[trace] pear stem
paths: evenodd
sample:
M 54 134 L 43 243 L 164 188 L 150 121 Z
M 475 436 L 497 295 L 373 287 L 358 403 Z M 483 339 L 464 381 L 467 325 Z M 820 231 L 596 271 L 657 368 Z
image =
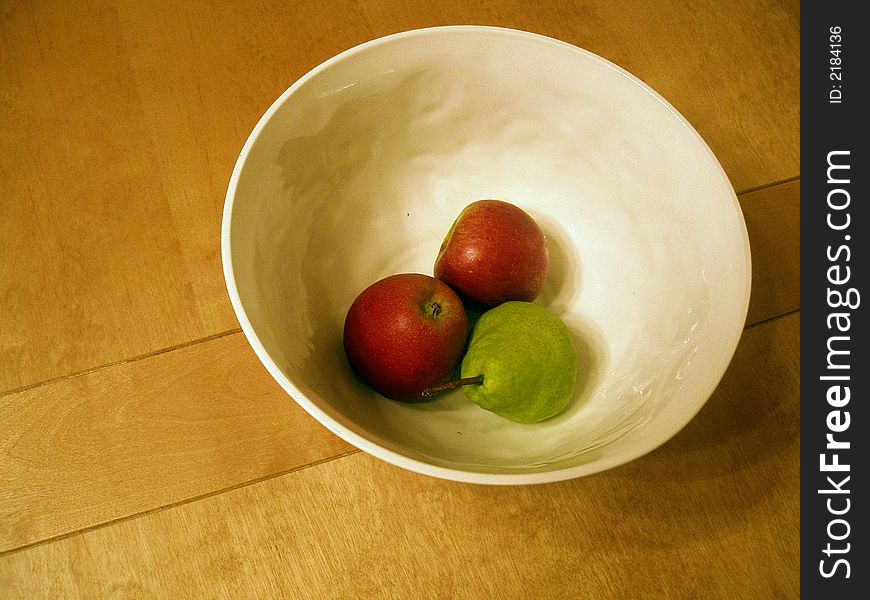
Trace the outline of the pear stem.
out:
M 467 385 L 479 385 L 483 383 L 484 376 L 482 374 L 476 376 L 458 379 L 425 389 L 422 393 L 423 398 L 429 399 L 453 389 Z

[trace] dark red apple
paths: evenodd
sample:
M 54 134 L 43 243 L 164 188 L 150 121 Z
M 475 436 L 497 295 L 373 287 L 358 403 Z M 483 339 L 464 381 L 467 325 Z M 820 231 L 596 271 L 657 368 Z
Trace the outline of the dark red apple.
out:
M 468 205 L 456 219 L 442 244 L 434 266 L 434 276 L 445 282 L 462 297 L 486 307 L 513 300 L 530 302 L 538 296 L 545 284 L 549 267 L 549 256 L 545 236 L 531 216 L 515 205 L 500 200 L 479 200 Z
M 407 273 L 389 276 L 369 286 L 354 300 L 346 316 L 343 337 L 345 353 L 352 369 L 376 391 L 387 398 L 403 401 L 423 400 L 423 390 L 444 382 L 451 377 L 461 357 L 468 333 L 468 321 L 462 304 L 457 294 L 441 281 L 427 275 Z

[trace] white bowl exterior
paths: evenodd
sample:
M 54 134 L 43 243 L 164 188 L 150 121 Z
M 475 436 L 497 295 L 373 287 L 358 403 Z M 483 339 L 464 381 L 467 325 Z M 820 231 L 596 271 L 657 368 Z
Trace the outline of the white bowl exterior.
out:
M 295 83 L 263 116 L 242 151 L 229 186 L 223 224 L 223 260 L 230 296 L 244 331 L 262 362 L 290 395 L 323 424 L 354 445 L 395 464 L 430 475 L 483 483 L 536 483 L 584 475 L 626 462 L 659 446 L 685 425 L 708 399 L 732 357 L 745 319 L 750 289 L 748 238 L 736 196 L 716 159 L 701 138 L 673 108 L 641 82 L 613 64 L 573 46 L 530 33 L 487 27 L 447 27 L 412 31 L 369 42 L 331 59 Z M 476 407 L 457 391 L 432 403 L 407 405 L 383 399 L 354 378 L 345 361 L 341 341 L 344 314 L 355 296 L 371 282 L 395 272 L 429 272 L 446 230 L 464 205 L 479 198 L 499 198 L 519 205 L 535 217 L 549 238 L 552 266 L 547 286 L 537 302 L 562 317 L 572 331 L 581 361 L 581 379 L 573 404 L 562 416 L 534 426 L 515 424 Z

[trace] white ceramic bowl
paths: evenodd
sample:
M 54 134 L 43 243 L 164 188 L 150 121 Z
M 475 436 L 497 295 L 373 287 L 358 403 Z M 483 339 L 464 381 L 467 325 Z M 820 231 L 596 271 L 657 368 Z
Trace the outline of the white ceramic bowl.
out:
M 573 478 L 613 467 L 649 452 L 679 431 L 709 398 L 729 363 L 743 328 L 750 291 L 750 256 L 745 224 L 733 189 L 709 147 L 671 105 L 636 78 L 600 57 L 566 43 L 517 30 L 462 26 L 415 30 L 364 43 L 325 62 L 294 83 L 266 112 L 243 147 L 228 187 L 222 230 L 223 262 L 229 294 L 245 335 L 272 377 L 312 416 L 349 443 L 390 463 L 428 475 L 478 483 L 525 484 Z M 575 400 L 563 415 L 537 425 L 518 425 L 480 409 L 458 391 L 428 404 L 400 404 L 380 397 L 351 375 L 341 346 L 344 314 L 358 293 L 377 279 L 398 272 L 430 273 L 444 234 L 464 205 L 481 198 L 499 198 L 521 206 L 538 221 L 550 241 L 551 274 L 538 302 L 560 316 L 571 328 L 581 361 Z

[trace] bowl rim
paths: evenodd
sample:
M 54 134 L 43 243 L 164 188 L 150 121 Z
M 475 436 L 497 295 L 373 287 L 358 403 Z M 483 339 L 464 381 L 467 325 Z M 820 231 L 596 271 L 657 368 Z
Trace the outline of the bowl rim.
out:
M 526 30 L 482 25 L 449 25 L 413 29 L 387 35 L 358 44 L 320 63 L 298 79 L 277 98 L 262 115 L 249 135 L 238 156 L 228 184 L 221 222 L 221 257 L 226 287 L 234 311 L 243 333 L 260 361 L 273 378 L 290 397 L 321 424 L 345 441 L 371 455 L 394 465 L 417 473 L 459 482 L 496 485 L 524 485 L 557 482 L 589 475 L 619 466 L 649 453 L 666 443 L 692 420 L 713 394 L 731 362 L 745 326 L 751 291 L 751 253 L 745 219 L 736 194 L 723 168 L 706 142 L 688 121 L 661 95 L 637 77 L 603 57 L 567 42 Z M 285 375 L 271 357 L 250 322 L 238 291 L 233 265 L 231 239 L 232 216 L 239 179 L 251 149 L 277 110 L 304 84 L 332 65 L 375 46 L 391 43 L 401 39 L 449 32 L 500 34 L 557 46 L 563 51 L 579 53 L 598 62 L 630 80 L 659 102 L 676 117 L 708 154 L 729 192 L 740 225 L 745 262 L 745 291 L 742 299 L 741 324 L 725 347 L 727 357 L 700 397 L 705 398 L 679 419 L 671 421 L 667 434 L 658 439 L 640 441 L 632 450 L 611 455 L 591 463 L 538 472 L 506 472 L 490 473 L 436 465 L 399 453 L 361 435 L 335 419 L 316 404 Z

